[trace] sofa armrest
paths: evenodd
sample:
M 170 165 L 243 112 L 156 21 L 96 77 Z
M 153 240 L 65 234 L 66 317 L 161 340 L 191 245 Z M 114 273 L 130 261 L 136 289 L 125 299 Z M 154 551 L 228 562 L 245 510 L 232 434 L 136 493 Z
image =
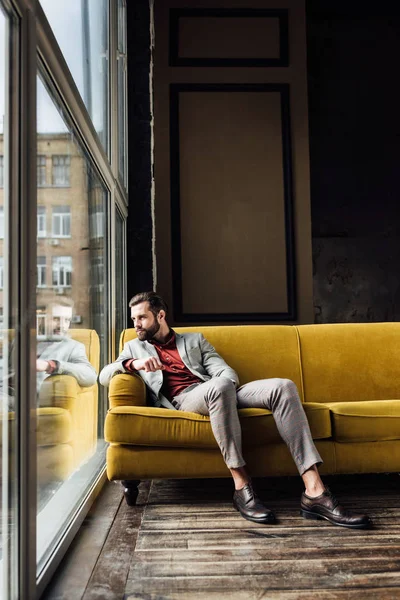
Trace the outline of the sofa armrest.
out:
M 112 378 L 109 387 L 109 407 L 114 408 L 120 406 L 146 406 L 146 387 L 144 382 L 138 375 L 130 374 L 118 374 Z
M 74 377 L 70 375 L 54 375 L 49 377 L 48 377 L 42 382 L 39 393 L 38 404 L 39 407 L 56 407 L 63 408 L 69 411 L 73 411 L 78 394 L 85 388 L 81 388 Z

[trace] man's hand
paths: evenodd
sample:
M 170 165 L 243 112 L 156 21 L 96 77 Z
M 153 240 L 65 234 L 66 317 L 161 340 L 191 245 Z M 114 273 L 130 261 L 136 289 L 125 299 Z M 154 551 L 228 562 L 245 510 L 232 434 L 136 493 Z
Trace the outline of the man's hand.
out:
M 164 366 L 161 362 L 158 357 L 149 357 L 144 359 L 138 359 L 134 360 L 132 364 L 135 370 L 143 370 L 146 372 L 154 372 L 158 370 L 163 370 Z
M 36 367 L 37 371 L 41 372 L 45 372 L 47 369 L 49 365 L 48 361 L 41 359 L 37 359 L 36 363 Z

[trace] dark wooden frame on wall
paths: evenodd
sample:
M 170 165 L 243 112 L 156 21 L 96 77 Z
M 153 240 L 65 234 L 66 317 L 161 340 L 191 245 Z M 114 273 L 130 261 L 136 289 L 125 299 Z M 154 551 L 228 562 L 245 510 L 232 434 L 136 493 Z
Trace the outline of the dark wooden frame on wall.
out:
M 169 66 L 210 67 L 289 67 L 288 9 L 248 9 L 244 8 L 236 9 L 221 9 L 189 8 L 183 9 L 170 9 L 169 22 Z M 206 17 L 225 18 L 279 18 L 279 57 L 270 58 L 260 57 L 240 58 L 202 57 L 184 58 L 179 56 L 179 20 L 183 17 L 202 18 Z
M 171 234 L 173 306 L 174 318 L 176 323 L 215 322 L 249 322 L 294 321 L 297 317 L 295 250 L 293 211 L 292 157 L 291 136 L 290 105 L 290 95 L 289 84 L 179 84 L 170 84 L 170 181 L 171 203 Z M 181 92 L 279 92 L 281 101 L 282 149 L 285 219 L 286 269 L 287 297 L 288 312 L 262 313 L 183 313 L 182 278 L 181 228 L 180 209 L 180 156 L 179 133 L 179 96 Z

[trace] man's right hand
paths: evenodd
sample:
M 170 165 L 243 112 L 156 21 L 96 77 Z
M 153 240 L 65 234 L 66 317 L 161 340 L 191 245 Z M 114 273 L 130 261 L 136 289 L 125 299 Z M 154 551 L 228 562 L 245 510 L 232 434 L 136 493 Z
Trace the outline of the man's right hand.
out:
M 164 366 L 161 362 L 158 357 L 149 357 L 144 359 L 137 359 L 133 361 L 132 365 L 136 371 L 143 370 L 146 372 L 154 372 L 158 370 L 163 370 Z

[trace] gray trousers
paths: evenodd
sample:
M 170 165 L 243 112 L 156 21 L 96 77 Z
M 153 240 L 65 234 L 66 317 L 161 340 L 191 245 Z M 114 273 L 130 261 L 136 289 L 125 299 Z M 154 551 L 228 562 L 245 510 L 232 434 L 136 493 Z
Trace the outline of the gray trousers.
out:
M 228 468 L 238 468 L 246 465 L 242 453 L 241 428 L 237 408 L 265 408 L 272 412 L 276 425 L 283 441 L 287 444 L 300 475 L 315 464 L 321 464 L 322 460 L 313 442 L 308 422 L 295 384 L 289 379 L 274 378 L 254 381 L 246 384 L 236 389 L 234 384 L 230 379 L 223 377 L 215 377 L 204 383 L 192 386 L 182 393 L 174 397 L 173 404 L 178 410 L 197 413 L 202 415 L 209 416 L 213 433 L 218 444 L 225 462 Z

